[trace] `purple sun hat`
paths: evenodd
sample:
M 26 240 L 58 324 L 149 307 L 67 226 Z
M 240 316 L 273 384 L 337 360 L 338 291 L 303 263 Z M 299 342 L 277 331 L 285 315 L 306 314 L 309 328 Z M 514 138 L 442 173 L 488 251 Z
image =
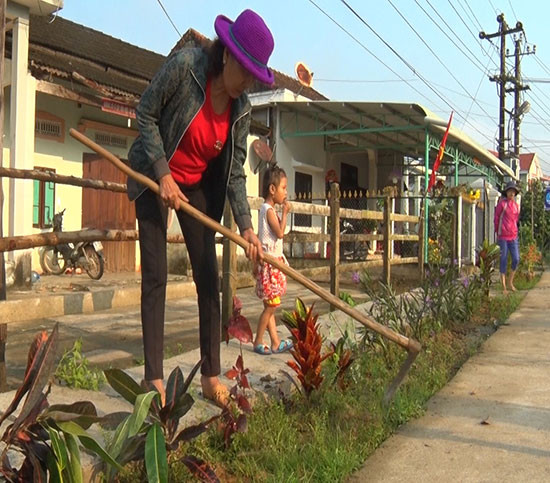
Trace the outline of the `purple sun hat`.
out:
M 216 18 L 214 26 L 219 39 L 241 65 L 249 71 L 255 78 L 264 83 L 270 85 L 274 83 L 274 76 L 272 72 L 267 66 L 268 61 L 274 47 L 274 42 L 272 34 L 261 17 L 251 10 L 247 9 L 242 12 L 233 23 L 228 17 L 220 15 Z

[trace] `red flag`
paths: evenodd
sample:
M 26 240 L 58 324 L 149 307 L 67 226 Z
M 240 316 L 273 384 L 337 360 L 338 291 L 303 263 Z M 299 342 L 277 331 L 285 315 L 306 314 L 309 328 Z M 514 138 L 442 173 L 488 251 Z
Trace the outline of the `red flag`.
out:
M 441 162 L 443 155 L 445 146 L 450 128 L 453 116 L 453 110 L 450 116 L 446 130 L 442 139 L 438 154 L 433 166 L 428 186 L 428 194 L 435 184 L 436 178 L 436 174 Z

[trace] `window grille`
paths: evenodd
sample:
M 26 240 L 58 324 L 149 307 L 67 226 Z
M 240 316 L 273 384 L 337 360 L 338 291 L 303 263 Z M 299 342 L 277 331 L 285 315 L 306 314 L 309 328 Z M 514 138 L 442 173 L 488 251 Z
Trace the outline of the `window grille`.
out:
M 116 135 L 108 133 L 100 132 L 95 132 L 95 142 L 100 145 L 117 147 L 122 148 L 127 148 L 127 138 L 124 136 Z
M 35 123 L 35 134 L 45 136 L 52 138 L 62 138 L 62 122 L 46 119 L 36 118 Z

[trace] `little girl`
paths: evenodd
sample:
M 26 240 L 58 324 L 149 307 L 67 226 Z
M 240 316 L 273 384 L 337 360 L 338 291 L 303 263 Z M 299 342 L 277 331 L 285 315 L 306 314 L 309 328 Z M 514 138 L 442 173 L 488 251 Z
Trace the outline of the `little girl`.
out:
M 265 200 L 260 209 L 259 218 L 259 238 L 265 253 L 277 258 L 286 264 L 286 260 L 283 254 L 283 239 L 287 216 L 291 206 L 287 200 L 287 179 L 285 171 L 281 167 L 274 166 L 266 170 L 263 180 L 263 196 Z M 292 347 L 292 342 L 288 340 L 280 340 L 277 331 L 275 317 L 276 308 L 281 304 L 281 297 L 286 291 L 286 275 L 266 262 L 255 268 L 256 276 L 256 295 L 263 300 L 264 308 L 259 320 L 256 337 L 254 341 L 254 351 L 259 354 L 264 355 L 284 352 Z M 271 341 L 271 347 L 265 344 L 263 339 L 266 328 L 269 333 Z M 276 203 L 282 205 L 282 216 L 280 219 L 274 209 Z

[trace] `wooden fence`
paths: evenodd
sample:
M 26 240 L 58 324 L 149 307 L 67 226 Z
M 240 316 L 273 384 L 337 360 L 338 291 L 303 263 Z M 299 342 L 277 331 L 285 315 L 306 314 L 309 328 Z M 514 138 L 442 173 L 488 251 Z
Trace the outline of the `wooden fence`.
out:
M 307 268 L 301 272 L 308 277 L 330 274 L 331 293 L 339 296 L 340 273 L 345 270 L 359 270 L 370 267 L 383 267 L 383 279 L 388 284 L 391 278 L 391 266 L 398 264 L 417 264 L 421 273 L 423 267 L 422 217 L 393 213 L 390 194 L 384 196 L 384 211 L 348 209 L 340 207 L 341 195 L 338 184 L 334 183 L 331 187 L 328 206 L 296 201 L 291 201 L 291 213 L 308 215 L 328 218 L 328 233 L 290 233 L 285 240 L 300 243 L 313 242 L 329 242 L 331 246 L 329 265 L 325 267 Z M 8 251 L 84 241 L 130 241 L 138 239 L 138 232 L 134 230 L 109 230 L 88 229 L 79 231 L 55 232 L 9 237 L 0 237 L 0 253 Z M 117 192 L 126 192 L 126 185 L 61 175 L 46 171 L 13 169 L 0 167 L 0 184 L 3 177 L 38 180 L 95 189 Z M 222 317 L 225 322 L 232 312 L 232 298 L 236 290 L 235 275 L 237 271 L 236 245 L 223 238 Z M 340 242 L 365 242 L 374 240 L 383 242 L 382 258 L 374 260 L 363 260 L 352 263 L 340 264 Z M 340 220 L 345 218 L 355 220 L 375 220 L 384 224 L 383 234 L 340 234 Z M 392 241 L 409 241 L 418 242 L 419 252 L 416 257 L 393 257 L 391 247 Z M 397 234 L 391 229 L 397 223 L 407 223 L 418 224 L 418 234 L 412 235 Z M 4 361 L 2 347 L 5 347 L 6 324 L 0 323 L 0 367 Z M 258 210 L 263 202 L 263 198 L 249 198 L 251 210 Z M 230 211 L 227 207 L 224 216 L 224 224 L 235 229 Z M 168 237 L 168 243 L 184 243 L 182 235 Z M 0 290 L 5 290 L 4 280 L 0 277 Z

